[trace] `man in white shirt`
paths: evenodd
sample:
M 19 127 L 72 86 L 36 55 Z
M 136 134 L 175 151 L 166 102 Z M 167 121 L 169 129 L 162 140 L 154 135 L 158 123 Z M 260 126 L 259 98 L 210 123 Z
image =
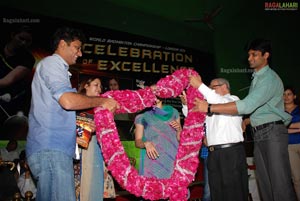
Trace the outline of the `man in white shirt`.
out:
M 209 112 L 206 118 L 206 135 L 209 152 L 208 159 L 208 175 L 212 201 L 248 201 L 248 179 L 246 157 L 243 141 L 244 141 L 242 127 L 242 117 L 237 115 L 229 115 L 213 114 Z M 190 79 L 190 84 L 202 93 L 209 104 L 226 103 L 238 100 L 240 99 L 238 97 L 230 94 L 230 89 L 229 82 L 223 78 L 219 78 L 212 80 L 209 87 L 203 84 L 200 76 L 192 76 Z M 187 112 L 186 105 L 183 108 L 183 113 Z

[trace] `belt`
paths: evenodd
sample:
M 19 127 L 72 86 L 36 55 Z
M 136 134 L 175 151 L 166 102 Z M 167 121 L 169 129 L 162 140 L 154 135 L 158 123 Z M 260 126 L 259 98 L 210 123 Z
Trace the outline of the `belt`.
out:
M 214 145 L 208 147 L 208 149 L 210 152 L 215 151 L 221 149 L 232 147 L 239 146 L 237 145 L 242 145 L 243 143 L 244 142 L 239 142 L 237 143 L 230 143 L 226 144 Z
M 252 131 L 256 132 L 257 131 L 265 128 L 272 125 L 278 125 L 283 124 L 283 121 L 281 120 L 277 121 L 267 123 L 254 127 L 252 127 Z

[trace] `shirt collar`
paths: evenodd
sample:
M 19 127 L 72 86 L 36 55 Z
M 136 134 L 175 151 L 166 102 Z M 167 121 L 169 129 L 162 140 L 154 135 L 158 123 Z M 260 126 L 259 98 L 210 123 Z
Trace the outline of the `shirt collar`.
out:
M 256 71 L 253 72 L 252 77 L 253 78 L 256 76 L 262 75 L 263 74 L 268 70 L 270 69 L 269 65 L 264 66 L 263 68 L 256 72 Z
M 65 67 L 65 69 L 69 70 L 67 69 L 69 69 L 69 65 L 67 63 L 59 54 L 54 53 L 53 56 L 55 56 L 59 58 L 63 63 Z

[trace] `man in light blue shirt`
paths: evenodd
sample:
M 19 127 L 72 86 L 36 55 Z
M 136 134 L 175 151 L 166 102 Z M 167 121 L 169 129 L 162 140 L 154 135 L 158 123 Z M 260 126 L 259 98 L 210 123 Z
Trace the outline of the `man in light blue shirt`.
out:
M 65 27 L 57 30 L 54 35 L 53 46 L 54 54 L 41 60 L 37 66 L 32 83 L 32 95 L 31 106 L 29 116 L 29 129 L 26 146 L 26 152 L 29 166 L 37 182 L 37 188 L 36 201 L 50 200 L 65 201 L 75 201 L 75 192 L 73 162 L 73 156 L 75 152 L 76 138 L 76 123 L 75 110 L 81 110 L 101 106 L 113 112 L 118 106 L 117 102 L 113 99 L 96 97 L 89 97 L 76 93 L 76 89 L 72 88 L 70 80 L 69 65 L 75 64 L 78 57 L 82 57 L 81 47 L 84 37 L 80 31 L 75 29 Z
M 242 100 L 224 104 L 209 104 L 205 101 L 195 100 L 196 107 L 193 109 L 211 113 L 236 114 L 250 114 L 250 120 L 252 128 L 254 140 L 254 158 L 256 166 L 256 173 L 262 200 L 271 201 L 281 201 L 285 200 L 296 201 L 295 193 L 292 185 L 289 158 L 287 149 L 288 143 L 288 134 L 285 125 L 288 125 L 291 119 L 290 115 L 284 112 L 283 93 L 283 85 L 281 80 L 277 74 L 267 65 L 271 55 L 271 46 L 270 41 L 263 39 L 256 39 L 251 42 L 248 47 L 248 59 L 250 67 L 255 70 L 254 75 L 248 95 Z M 194 82 L 197 77 L 190 77 L 191 86 Z

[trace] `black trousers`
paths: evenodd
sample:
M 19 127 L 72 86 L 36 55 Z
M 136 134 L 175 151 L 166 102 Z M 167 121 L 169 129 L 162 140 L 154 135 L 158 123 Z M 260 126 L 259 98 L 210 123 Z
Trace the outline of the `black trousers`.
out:
M 209 153 L 208 158 L 208 172 L 209 184 L 211 195 L 212 201 L 247 201 L 249 192 L 248 187 L 248 178 L 246 157 L 245 150 L 243 144 L 237 146 L 216 150 Z

